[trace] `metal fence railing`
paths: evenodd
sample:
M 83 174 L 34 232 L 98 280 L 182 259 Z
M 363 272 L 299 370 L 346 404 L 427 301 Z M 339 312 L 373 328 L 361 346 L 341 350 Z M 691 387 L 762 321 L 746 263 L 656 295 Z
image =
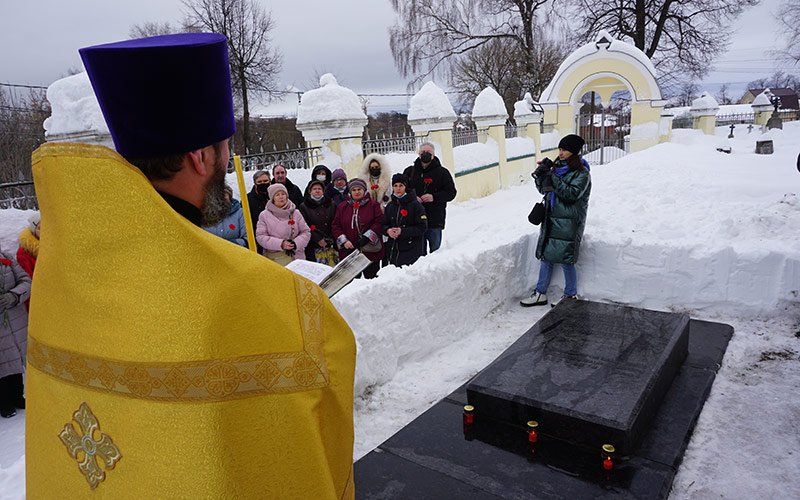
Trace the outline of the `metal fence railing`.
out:
M 793 121 L 800 120 L 800 110 L 779 110 L 779 116 L 782 121 Z
M 281 150 L 277 150 L 270 152 L 246 155 L 241 156 L 242 168 L 245 171 L 250 171 L 266 169 L 270 169 L 275 165 L 279 164 L 283 166 L 287 169 L 307 169 L 312 168 L 319 162 L 320 156 L 320 147 L 310 147 Z M 234 169 L 232 159 L 228 166 L 228 171 L 232 173 Z
M 461 146 L 473 143 L 485 142 L 488 135 L 488 129 L 467 128 L 467 129 L 452 130 L 452 139 L 454 147 Z
M 20 181 L 0 184 L 0 209 L 5 209 L 12 208 L 24 210 L 38 210 L 38 203 L 34 188 L 34 183 L 31 181 Z
M 552 132 L 555 130 L 555 124 L 547 124 L 541 123 L 540 126 L 540 133 L 544 134 Z
M 727 126 L 733 124 L 737 124 L 754 123 L 755 119 L 755 113 L 736 113 L 732 114 L 718 114 L 716 117 L 716 126 Z
M 682 117 L 676 118 L 672 120 L 672 129 L 688 129 L 693 128 L 694 118 L 690 116 L 686 117 Z
M 407 136 L 405 135 L 391 136 L 382 135 L 381 137 L 374 137 L 367 135 L 367 139 L 362 141 L 362 148 L 365 156 L 372 153 L 376 153 L 385 154 L 395 152 L 403 152 L 414 153 L 418 151 L 421 144 L 429 139 L 429 134 L 424 135 L 413 135 Z
M 518 137 L 518 127 L 515 125 L 510 124 L 506 124 L 505 127 L 505 138 L 507 139 L 514 138 Z

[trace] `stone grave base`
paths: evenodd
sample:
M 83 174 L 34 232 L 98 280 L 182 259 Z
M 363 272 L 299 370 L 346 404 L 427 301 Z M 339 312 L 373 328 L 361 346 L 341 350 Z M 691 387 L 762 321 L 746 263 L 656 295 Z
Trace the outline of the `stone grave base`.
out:
M 355 464 L 356 499 L 552 499 L 573 498 L 662 499 L 668 496 L 673 479 L 733 332 L 729 325 L 695 320 L 689 320 L 688 354 L 651 421 L 646 426 L 636 448 L 626 455 L 615 457 L 615 467 L 610 473 L 603 469 L 600 451 L 548 439 L 545 435 L 536 445 L 530 446 L 524 429 L 496 422 L 493 426 L 473 426 L 465 430 L 462 424 L 463 405 L 467 404 L 466 384 L 435 405 Z

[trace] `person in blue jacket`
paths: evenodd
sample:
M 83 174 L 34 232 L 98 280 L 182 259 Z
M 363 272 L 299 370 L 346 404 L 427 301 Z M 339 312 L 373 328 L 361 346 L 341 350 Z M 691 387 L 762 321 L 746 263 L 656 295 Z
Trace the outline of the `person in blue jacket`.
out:
M 555 263 L 561 264 L 565 278 L 564 298 L 577 298 L 577 274 L 575 265 L 577 261 L 585 224 L 591 187 L 591 179 L 588 162 L 581 158 L 580 152 L 585 142 L 579 135 L 569 134 L 559 141 L 559 154 L 556 162 L 544 159 L 534 173 L 535 183 L 538 191 L 545 195 L 545 218 L 541 225 L 535 256 L 541 261 L 537 286 L 528 298 L 521 300 L 520 304 L 525 307 L 548 304 L 547 294 Z
M 233 198 L 232 188 L 225 184 L 226 200 L 230 205 L 228 214 L 224 220 L 217 225 L 203 228 L 207 231 L 243 247 L 248 247 L 247 233 L 245 224 L 245 220 L 242 206 L 239 200 Z

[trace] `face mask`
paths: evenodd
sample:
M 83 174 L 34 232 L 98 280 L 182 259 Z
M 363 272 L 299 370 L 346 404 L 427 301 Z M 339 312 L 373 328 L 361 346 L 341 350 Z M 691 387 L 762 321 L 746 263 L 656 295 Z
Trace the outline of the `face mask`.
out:
M 406 196 L 407 192 L 405 192 L 401 195 L 396 195 L 395 193 L 395 197 L 398 197 L 396 198 L 401 199 Z
M 316 176 L 316 179 L 322 182 L 325 182 L 326 180 L 327 179 L 325 174 L 321 174 Z
M 338 187 L 334 186 L 334 187 L 337 191 L 342 192 L 345 190 L 345 186 L 341 187 L 342 188 Z
M 324 195 L 319 197 L 317 197 L 312 194 L 310 194 L 310 196 L 313 200 L 318 202 L 322 200 L 324 197 Z
M 430 163 L 432 159 L 433 155 L 431 153 L 427 152 L 423 152 L 420 156 L 422 163 Z
M 266 195 L 268 194 L 269 184 L 258 184 L 257 183 L 256 188 L 257 193 L 262 195 Z
M 376 169 L 371 168 L 370 170 L 370 174 L 374 177 L 379 177 L 381 172 L 380 168 L 376 168 Z

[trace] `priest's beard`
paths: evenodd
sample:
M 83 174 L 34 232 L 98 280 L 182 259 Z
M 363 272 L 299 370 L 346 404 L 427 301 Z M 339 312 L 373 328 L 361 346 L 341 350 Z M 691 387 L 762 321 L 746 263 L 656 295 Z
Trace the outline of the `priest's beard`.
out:
M 225 183 L 225 177 L 227 169 L 227 158 L 221 158 L 221 155 L 217 155 L 215 166 L 215 171 L 205 188 L 203 209 L 201 211 L 201 226 L 204 227 L 214 226 L 223 221 L 228 214 L 230 205 L 226 200 Z

